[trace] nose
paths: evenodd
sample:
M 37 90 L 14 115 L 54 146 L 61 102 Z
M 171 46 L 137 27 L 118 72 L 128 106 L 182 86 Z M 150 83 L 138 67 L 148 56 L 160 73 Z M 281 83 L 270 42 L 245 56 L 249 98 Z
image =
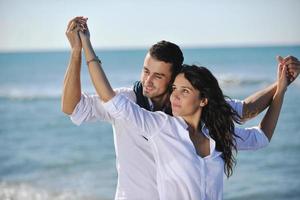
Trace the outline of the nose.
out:
M 171 98 L 173 98 L 173 100 L 179 100 L 180 99 L 178 91 L 174 90 L 173 90 L 171 94 Z
M 145 80 L 145 84 L 148 85 L 152 85 L 153 84 L 152 79 L 153 81 L 153 75 L 148 75 Z

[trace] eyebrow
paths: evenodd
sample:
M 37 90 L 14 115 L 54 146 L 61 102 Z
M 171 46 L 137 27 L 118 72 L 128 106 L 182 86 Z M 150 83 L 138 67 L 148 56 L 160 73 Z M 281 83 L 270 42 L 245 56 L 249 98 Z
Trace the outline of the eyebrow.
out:
M 188 89 L 192 91 L 195 89 L 187 86 L 181 86 L 181 88 Z M 173 83 L 172 87 L 176 87 L 175 83 L 174 85 Z
M 165 78 L 166 75 L 162 73 L 158 73 L 156 72 L 154 73 L 155 75 L 164 76 Z M 148 71 L 150 71 L 145 65 L 144 68 L 145 69 Z

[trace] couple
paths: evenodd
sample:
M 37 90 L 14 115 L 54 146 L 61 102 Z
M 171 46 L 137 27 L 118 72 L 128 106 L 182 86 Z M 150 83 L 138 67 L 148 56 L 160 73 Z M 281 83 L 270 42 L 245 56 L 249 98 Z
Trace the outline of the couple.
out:
M 279 114 L 284 94 L 287 84 L 295 79 L 299 72 L 299 61 L 293 57 L 280 59 L 277 82 L 242 101 L 225 100 L 216 79 L 205 67 L 189 66 L 182 67 L 183 57 L 181 50 L 177 45 L 164 41 L 159 42 L 151 47 L 145 58 L 140 82 L 136 83 L 133 89 L 129 88 L 123 88 L 112 90 L 101 67 L 101 62 L 96 56 L 90 42 L 89 33 L 86 23 L 87 18 L 77 17 L 70 21 L 66 33 L 72 48 L 71 57 L 65 78 L 62 100 L 62 111 L 70 115 L 73 122 L 78 125 L 85 121 L 103 120 L 112 123 L 114 127 L 114 138 L 117 161 L 118 181 L 115 199 L 222 199 L 223 181 L 223 173 L 230 177 L 235 163 L 234 150 L 248 150 L 261 148 L 267 145 L 273 134 Z M 83 47 L 92 80 L 98 94 L 93 96 L 81 93 L 80 81 L 81 53 Z M 245 119 L 254 117 L 268 106 L 272 102 L 265 116 L 259 126 L 246 129 L 235 129 L 233 122 L 238 122 Z M 165 111 L 163 112 L 150 112 L 140 108 L 139 106 L 151 111 Z M 168 91 L 172 85 L 172 94 Z M 174 117 L 164 113 L 173 113 Z

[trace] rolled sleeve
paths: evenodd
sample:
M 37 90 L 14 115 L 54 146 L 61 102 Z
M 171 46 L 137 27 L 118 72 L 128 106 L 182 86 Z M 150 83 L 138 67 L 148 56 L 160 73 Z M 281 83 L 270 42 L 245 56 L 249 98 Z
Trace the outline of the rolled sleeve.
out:
M 84 122 L 93 122 L 98 120 L 101 121 L 113 122 L 113 118 L 110 115 L 103 107 L 103 103 L 100 99 L 98 95 L 90 95 L 86 93 L 82 93 L 81 95 L 81 99 L 80 100 L 76 106 L 73 112 L 70 116 L 71 120 L 74 124 L 79 125 Z M 130 100 L 135 102 L 136 101 L 136 97 L 134 91 L 130 88 L 123 87 L 121 88 L 117 88 L 113 90 L 118 94 L 121 94 L 125 96 L 130 99 Z
M 75 108 L 73 112 L 70 116 L 71 120 L 74 124 L 79 125 L 83 123 L 84 122 L 93 122 L 97 120 L 109 121 L 110 117 L 108 113 L 103 108 L 102 103 L 97 95 L 89 95 L 85 93 L 82 93 L 80 101 L 78 103 Z
M 227 102 L 237 113 L 241 118 L 243 115 L 243 109 L 244 101 L 239 100 L 235 99 L 226 99 Z
M 263 131 L 258 127 L 253 127 L 249 128 L 235 128 L 235 134 L 239 137 L 236 137 L 236 146 L 238 150 L 255 150 L 260 149 L 265 147 L 269 144 L 269 140 L 268 139 L 265 135 Z

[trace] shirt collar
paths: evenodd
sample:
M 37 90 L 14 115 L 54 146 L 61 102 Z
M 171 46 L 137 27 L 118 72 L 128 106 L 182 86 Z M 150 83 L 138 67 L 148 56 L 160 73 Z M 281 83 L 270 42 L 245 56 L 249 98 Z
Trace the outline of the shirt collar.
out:
M 204 122 L 201 121 L 201 130 L 204 135 L 209 138 L 211 138 L 209 134 L 209 131 Z M 178 118 L 184 129 L 186 129 L 188 132 L 188 125 L 182 117 L 179 116 L 175 118 Z
M 151 112 L 152 111 L 154 110 L 154 106 L 153 103 L 150 98 L 147 98 Z
M 204 122 L 201 121 L 201 130 L 204 135 L 209 138 L 210 138 L 209 131 Z
M 154 111 L 154 105 L 151 99 L 149 98 L 147 98 L 149 105 L 150 110 L 153 111 Z M 166 107 L 165 105 L 161 111 L 164 111 L 165 113 Z
M 179 116 L 175 118 L 179 119 L 179 121 L 183 128 L 188 131 L 188 125 L 182 117 Z
M 209 139 L 210 145 L 210 155 L 205 158 L 213 158 L 218 156 L 222 153 L 216 151 L 216 143 L 214 139 L 210 137 L 209 131 L 204 122 L 201 122 L 201 130 L 204 135 Z M 192 142 L 189 136 L 188 131 L 188 125 L 182 117 L 176 117 L 181 124 L 183 128 L 184 129 L 188 132 L 180 134 L 180 137 L 185 140 L 188 140 L 191 145 L 192 143 Z
M 214 157 L 220 155 L 220 152 L 216 152 L 216 143 L 214 139 L 210 137 L 209 131 L 204 122 L 201 121 L 201 130 L 204 135 L 209 139 L 210 143 L 210 151 L 211 151 L 209 156 L 207 157 Z

